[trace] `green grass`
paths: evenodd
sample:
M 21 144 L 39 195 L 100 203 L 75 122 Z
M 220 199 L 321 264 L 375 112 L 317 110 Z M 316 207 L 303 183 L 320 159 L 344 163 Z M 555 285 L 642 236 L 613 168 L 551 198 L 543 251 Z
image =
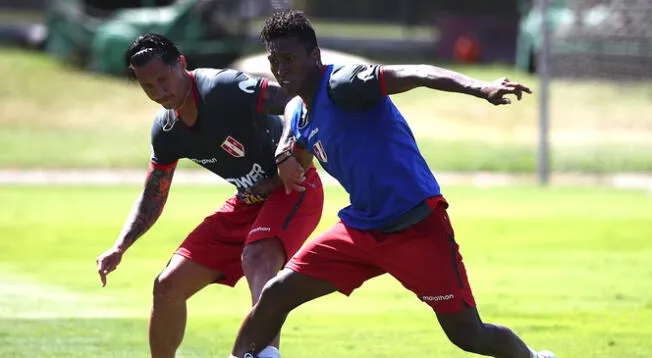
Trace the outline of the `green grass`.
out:
M 483 319 L 509 325 L 534 347 L 554 349 L 560 357 L 613 357 L 646 358 L 652 349 L 652 325 L 652 243 L 652 197 L 644 192 L 600 189 L 514 187 L 493 189 L 445 187 L 452 218 Z M 0 244 L 0 357 L 147 357 L 146 327 L 152 281 L 183 237 L 232 192 L 228 187 L 174 186 L 167 208 L 157 225 L 129 251 L 119 269 L 109 277 L 108 287 L 100 289 L 93 259 L 111 244 L 140 188 L 136 186 L 114 187 L 43 187 L 1 186 Z M 388 276 L 372 280 L 348 298 L 335 294 L 298 308 L 289 318 L 283 332 L 283 350 L 285 357 L 469 357 L 447 342 L 430 310 Z M 225 357 L 249 304 L 244 281 L 234 289 L 212 286 L 191 299 L 188 330 L 179 357 Z M 328 187 L 325 215 L 317 233 L 334 223 L 336 210 L 346 203 L 346 195 L 336 187 Z
M 149 153 L 149 130 L 158 105 L 150 102 L 137 86 L 123 79 L 105 77 L 76 71 L 61 65 L 42 54 L 0 49 L 0 74 L 2 78 L 0 114 L 0 167 L 31 168 L 92 168 L 145 167 Z M 419 89 L 392 97 L 408 120 L 432 168 L 437 171 L 501 171 L 519 173 L 531 172 L 536 165 L 538 96 L 530 96 L 512 106 L 496 108 L 481 100 L 461 95 Z M 555 81 L 552 86 L 551 125 L 552 166 L 555 171 L 598 173 L 621 171 L 652 172 L 652 115 L 649 110 L 652 86 L 648 84 L 613 84 L 597 82 Z M 536 93 L 538 86 L 536 78 L 504 66 L 453 67 L 480 79 L 491 80 L 504 75 L 532 86 Z

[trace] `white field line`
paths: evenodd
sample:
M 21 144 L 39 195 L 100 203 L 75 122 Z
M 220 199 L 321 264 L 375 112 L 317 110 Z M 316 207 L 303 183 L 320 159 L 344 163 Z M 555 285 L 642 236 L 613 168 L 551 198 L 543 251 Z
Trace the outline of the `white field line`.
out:
M 133 184 L 142 185 L 145 177 L 145 170 L 76 169 L 68 170 L 33 169 L 26 170 L 20 169 L 0 169 L 0 185 L 99 185 L 103 186 Z M 601 175 L 569 174 L 565 173 L 551 175 L 551 185 L 582 185 L 602 186 L 626 189 L 633 189 L 652 190 L 652 174 L 624 173 L 618 173 Z M 435 173 L 441 186 L 454 185 L 468 185 L 480 187 L 496 187 L 537 183 L 535 174 L 515 174 L 475 172 L 473 173 Z M 179 168 L 175 174 L 174 183 L 185 185 L 229 185 L 226 181 L 205 170 L 187 169 Z M 337 185 L 336 181 L 326 173 L 320 170 L 320 174 L 325 185 Z
M 44 284 L 37 281 L 33 276 L 25 274 L 0 266 L 0 318 L 36 319 L 49 318 L 66 318 L 117 317 L 130 316 L 128 312 L 119 312 L 113 309 L 107 308 L 107 302 L 102 302 L 103 298 L 75 293 L 60 286 Z M 110 299 L 108 294 L 106 300 Z

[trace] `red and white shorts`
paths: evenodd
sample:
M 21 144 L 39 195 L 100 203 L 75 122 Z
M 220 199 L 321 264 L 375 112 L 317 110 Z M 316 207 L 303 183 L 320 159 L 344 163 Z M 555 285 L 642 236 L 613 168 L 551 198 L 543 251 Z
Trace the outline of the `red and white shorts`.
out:
M 283 186 L 272 191 L 264 202 L 257 204 L 247 204 L 236 196 L 230 197 L 218 211 L 209 216 L 191 232 L 175 253 L 202 265 L 224 274 L 224 278 L 216 282 L 233 287 L 243 275 L 241 256 L 245 245 L 263 239 L 278 238 L 285 249 L 286 258 L 292 257 L 318 225 L 322 212 L 324 197 L 322 184 L 316 171 L 314 167 L 306 171 L 305 191 L 286 194 Z
M 367 231 L 350 228 L 340 221 L 328 230 L 308 243 L 287 263 L 286 267 L 294 271 L 329 282 L 341 292 L 348 295 L 367 280 L 381 274 L 388 273 L 395 277 L 407 288 L 416 294 L 418 298 L 429 305 L 438 313 L 456 313 L 468 306 L 475 307 L 475 303 L 450 220 L 446 211 L 448 204 L 443 197 L 437 196 L 426 200 L 433 211 L 427 218 L 412 226 L 394 233 L 382 233 L 371 230 Z

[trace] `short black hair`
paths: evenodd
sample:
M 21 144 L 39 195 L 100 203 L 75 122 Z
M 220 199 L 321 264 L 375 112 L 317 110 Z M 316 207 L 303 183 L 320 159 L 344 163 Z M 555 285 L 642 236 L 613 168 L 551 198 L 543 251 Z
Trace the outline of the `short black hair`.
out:
M 269 42 L 279 38 L 296 36 L 301 43 L 305 45 L 307 51 L 309 52 L 318 47 L 318 44 L 315 32 L 307 16 L 301 11 L 291 9 L 277 12 L 266 19 L 260 34 L 260 39 L 266 47 Z
M 157 56 L 167 65 L 173 65 L 179 61 L 181 55 L 177 46 L 169 39 L 161 34 L 153 33 L 148 33 L 140 36 L 132 42 L 125 52 L 124 56 L 125 64 L 131 77 L 134 76 L 131 66 L 140 66 L 144 65 Z

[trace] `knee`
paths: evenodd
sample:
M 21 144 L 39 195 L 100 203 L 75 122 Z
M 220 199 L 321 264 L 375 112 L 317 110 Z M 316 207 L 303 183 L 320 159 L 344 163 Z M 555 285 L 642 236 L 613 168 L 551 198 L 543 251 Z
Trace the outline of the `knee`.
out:
M 262 240 L 246 245 L 243 251 L 241 259 L 243 272 L 248 276 L 253 275 L 262 275 L 268 278 L 273 277 L 282 267 L 285 261 L 285 253 L 282 245 L 277 238 Z
M 153 299 L 155 305 L 164 304 L 171 304 L 176 303 L 185 302 L 186 299 L 180 292 L 172 277 L 166 274 L 165 270 L 155 278 L 153 285 Z
M 259 301 L 257 304 L 258 310 L 271 312 L 286 313 L 292 310 L 293 307 L 287 305 L 288 301 L 285 296 L 287 296 L 287 292 L 281 279 L 278 276 L 268 281 L 263 287 Z

